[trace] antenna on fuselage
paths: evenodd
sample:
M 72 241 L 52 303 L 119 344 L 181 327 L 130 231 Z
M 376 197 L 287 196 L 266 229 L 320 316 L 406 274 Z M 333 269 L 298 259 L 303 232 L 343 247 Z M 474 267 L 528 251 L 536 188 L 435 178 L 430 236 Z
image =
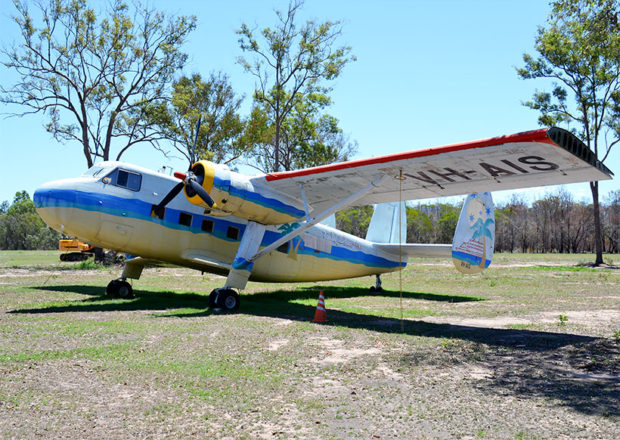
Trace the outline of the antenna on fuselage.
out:
M 158 171 L 159 173 L 166 174 L 166 169 L 168 175 L 172 175 L 173 171 L 173 168 L 169 166 L 165 165 L 162 165 L 160 169 Z

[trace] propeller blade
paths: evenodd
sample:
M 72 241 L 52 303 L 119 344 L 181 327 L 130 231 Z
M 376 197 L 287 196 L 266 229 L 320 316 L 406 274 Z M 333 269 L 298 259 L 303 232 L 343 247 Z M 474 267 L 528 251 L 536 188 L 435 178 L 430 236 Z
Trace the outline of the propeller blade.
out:
M 163 217 L 163 208 L 175 197 L 181 192 L 184 186 L 184 182 L 181 181 L 171 189 L 171 190 L 154 209 L 155 214 L 159 217 Z
M 213 207 L 215 203 L 211 196 L 208 193 L 195 179 L 189 179 L 188 184 L 191 188 L 209 207 Z

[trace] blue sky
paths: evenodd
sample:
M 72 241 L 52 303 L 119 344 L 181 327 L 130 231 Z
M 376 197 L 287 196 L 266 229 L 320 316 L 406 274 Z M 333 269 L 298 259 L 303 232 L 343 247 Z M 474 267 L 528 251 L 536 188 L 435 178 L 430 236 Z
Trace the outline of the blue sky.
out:
M 546 84 L 532 80 L 519 80 L 514 68 L 521 65 L 523 51 L 532 53 L 537 26 L 544 23 L 550 8 L 544 0 L 386 0 L 382 1 L 346 0 L 307 0 L 299 18 L 320 21 L 340 19 L 343 23 L 342 44 L 351 45 L 358 60 L 346 67 L 333 86 L 331 114 L 337 117 L 343 130 L 360 144 L 356 159 L 484 138 L 539 128 L 536 112 L 521 105 L 538 88 L 544 89 Z M 235 32 L 243 22 L 258 29 L 275 24 L 275 9 L 286 10 L 288 1 L 180 0 L 149 0 L 149 4 L 168 13 L 198 16 L 198 26 L 183 49 L 191 56 L 183 74 L 200 73 L 205 77 L 212 71 L 226 72 L 237 93 L 246 96 L 244 110 L 248 110 L 255 81 L 235 61 L 241 54 Z M 21 118 L 0 118 L 0 200 L 12 200 L 16 191 L 25 189 L 32 195 L 35 188 L 46 181 L 79 175 L 85 170 L 86 162 L 78 144 L 59 144 L 44 129 L 42 116 L 34 115 Z M 167 159 L 148 146 L 139 146 L 123 156 L 123 160 L 154 169 L 167 165 L 177 169 L 186 169 L 181 159 Z M 10 19 L 14 9 L 10 0 L 0 0 L 0 26 L 3 30 L 2 46 L 6 46 L 19 38 L 17 26 Z M 585 183 L 566 186 L 576 199 L 590 200 L 589 185 Z M 620 174 L 620 145 L 615 147 L 605 165 Z M 0 81 L 6 86 L 14 81 L 14 74 L 0 65 Z M 530 201 L 554 188 L 519 191 Z M 620 188 L 617 178 L 601 184 L 603 195 Z M 495 193 L 495 201 L 506 201 L 511 193 Z M 0 114 L 11 110 L 3 107 Z

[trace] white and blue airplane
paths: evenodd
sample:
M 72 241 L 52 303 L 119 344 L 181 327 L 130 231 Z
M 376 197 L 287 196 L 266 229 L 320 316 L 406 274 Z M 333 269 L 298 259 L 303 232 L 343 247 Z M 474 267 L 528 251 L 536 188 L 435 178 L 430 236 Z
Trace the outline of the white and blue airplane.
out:
M 493 252 L 494 226 L 491 191 L 609 179 L 613 175 L 579 139 L 563 129 L 550 128 L 476 141 L 345 162 L 301 170 L 249 176 L 231 171 L 225 166 L 205 161 L 195 162 L 187 173 L 176 173 L 174 177 L 122 162 L 101 162 L 79 177 L 50 182 L 35 190 L 34 201 L 38 212 L 48 225 L 65 234 L 95 245 L 130 254 L 120 278 L 109 282 L 107 293 L 120 297 L 130 297 L 133 289 L 126 279 L 139 279 L 144 266 L 155 260 L 227 276 L 224 286 L 213 291 L 209 298 L 209 307 L 234 310 L 240 306 L 238 291 L 245 288 L 248 281 L 281 282 L 319 281 L 376 275 L 376 290 L 380 290 L 380 274 L 404 269 L 409 256 L 453 258 L 457 268 L 466 273 L 478 272 L 490 264 Z M 403 201 L 457 195 L 474 193 L 465 200 L 453 245 L 404 244 L 406 224 Z M 333 213 L 346 207 L 376 204 L 366 240 L 335 229 Z

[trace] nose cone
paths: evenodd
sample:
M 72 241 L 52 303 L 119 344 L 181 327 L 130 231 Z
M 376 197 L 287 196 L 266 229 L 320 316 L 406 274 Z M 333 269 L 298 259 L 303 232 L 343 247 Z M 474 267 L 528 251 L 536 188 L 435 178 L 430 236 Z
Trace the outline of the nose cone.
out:
M 43 220 L 52 228 L 62 232 L 68 219 L 68 212 L 72 205 L 75 193 L 72 189 L 75 185 L 74 179 L 64 179 L 45 183 L 35 190 L 33 198 L 36 210 Z
M 36 209 L 41 218 L 52 228 L 62 232 L 62 222 L 60 213 L 58 207 L 60 201 L 58 195 L 59 183 L 62 181 L 55 181 L 46 183 L 37 188 L 34 193 L 33 200 Z
M 33 199 L 38 213 L 49 226 L 71 237 L 76 237 L 86 241 L 93 241 L 97 239 L 100 222 L 100 213 L 99 209 L 102 204 L 100 195 L 97 191 L 96 183 L 89 179 L 81 177 L 77 178 L 59 180 L 47 183 L 36 189 Z
M 37 209 L 49 206 L 53 199 L 52 195 L 53 191 L 56 187 L 56 181 L 52 182 L 49 182 L 42 185 L 35 190 L 33 198 L 33 201 Z

